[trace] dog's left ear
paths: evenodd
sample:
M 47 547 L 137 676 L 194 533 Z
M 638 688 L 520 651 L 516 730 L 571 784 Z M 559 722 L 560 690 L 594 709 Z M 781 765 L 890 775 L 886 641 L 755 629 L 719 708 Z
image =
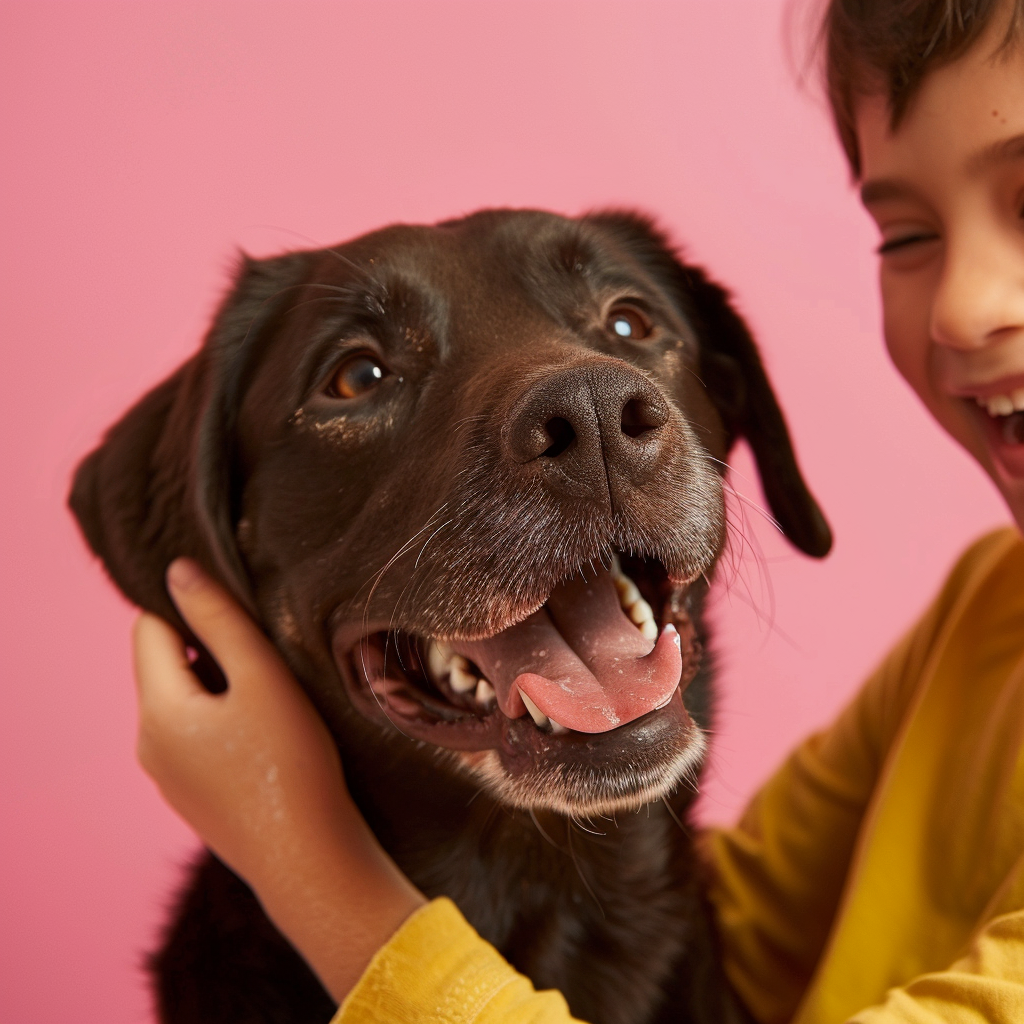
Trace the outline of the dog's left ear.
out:
M 767 501 L 784 534 L 796 548 L 813 557 L 824 557 L 831 548 L 833 534 L 800 472 L 786 424 L 748 327 L 731 304 L 729 294 L 700 268 L 685 264 L 677 257 L 664 235 L 646 218 L 630 213 L 611 212 L 586 218 L 614 235 L 657 280 L 661 281 L 696 328 L 701 344 L 701 378 L 728 431 L 730 447 L 738 437 L 745 437 L 754 455 Z
M 193 640 L 165 589 L 164 575 L 169 562 L 181 555 L 192 557 L 221 582 L 250 613 L 255 613 L 249 581 L 234 538 L 236 485 L 233 452 L 234 419 L 247 383 L 247 374 L 262 346 L 271 340 L 281 320 L 291 308 L 308 263 L 308 254 L 296 253 L 264 260 L 240 259 L 234 282 L 216 315 L 202 347 L 172 375 L 146 395 L 108 430 L 101 444 L 82 461 L 75 474 L 68 502 L 91 549 L 100 557 L 113 581 L 133 603 L 166 619 Z

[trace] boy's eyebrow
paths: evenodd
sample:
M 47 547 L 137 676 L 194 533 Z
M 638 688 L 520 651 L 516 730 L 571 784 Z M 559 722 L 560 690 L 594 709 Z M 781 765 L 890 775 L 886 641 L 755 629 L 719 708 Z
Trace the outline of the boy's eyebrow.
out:
M 968 162 L 968 168 L 972 171 L 977 171 L 993 164 L 1017 160 L 1024 158 L 1024 133 L 1005 139 L 1001 139 L 987 146 L 972 156 Z
M 1024 160 L 1024 133 L 1004 139 L 1000 139 L 986 146 L 969 158 L 967 168 L 970 173 L 976 173 L 994 164 Z M 860 198 L 863 205 L 868 207 L 872 204 L 894 199 L 906 198 L 913 191 L 910 185 L 894 178 L 873 180 L 864 183 L 860 190 Z
M 877 179 L 864 183 L 860 190 L 860 198 L 863 205 L 867 207 L 874 203 L 895 199 L 904 198 L 910 194 L 911 190 L 910 186 L 897 179 Z

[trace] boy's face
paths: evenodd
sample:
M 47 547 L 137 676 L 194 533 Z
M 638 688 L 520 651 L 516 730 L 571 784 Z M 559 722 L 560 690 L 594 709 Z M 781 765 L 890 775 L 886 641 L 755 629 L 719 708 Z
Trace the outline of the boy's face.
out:
M 882 234 L 880 275 L 886 342 L 894 363 L 942 426 L 982 464 L 1004 495 L 1019 526 L 1024 530 L 1024 44 L 994 57 L 1005 27 L 997 23 L 963 58 L 928 75 L 895 133 L 889 132 L 890 114 L 883 97 L 869 97 L 858 103 L 857 130 L 863 161 L 862 199 Z

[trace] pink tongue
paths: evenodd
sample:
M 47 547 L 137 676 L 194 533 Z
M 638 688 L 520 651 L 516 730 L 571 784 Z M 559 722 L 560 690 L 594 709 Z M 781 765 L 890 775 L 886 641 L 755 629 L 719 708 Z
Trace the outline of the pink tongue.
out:
M 501 711 L 511 719 L 527 712 L 519 691 L 525 692 L 545 714 L 568 729 L 590 733 L 606 732 L 650 712 L 669 700 L 680 681 L 682 664 L 678 635 L 671 629 L 662 631 L 655 645 L 645 639 L 622 610 L 611 575 L 603 570 L 596 580 L 575 579 L 557 587 L 544 607 L 522 622 L 486 640 L 453 643 L 454 651 L 475 662 L 494 687 Z

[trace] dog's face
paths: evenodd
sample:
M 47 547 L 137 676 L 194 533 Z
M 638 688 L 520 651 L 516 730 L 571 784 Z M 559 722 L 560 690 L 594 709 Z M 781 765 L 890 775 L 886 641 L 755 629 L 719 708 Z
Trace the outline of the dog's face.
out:
M 704 742 L 682 699 L 701 658 L 694 621 L 725 535 L 721 473 L 732 440 L 746 434 L 755 450 L 772 508 L 795 543 L 815 555 L 828 550 L 828 530 L 797 471 L 785 429 L 749 336 L 720 289 L 678 262 L 647 223 L 619 214 L 572 220 L 536 212 L 491 211 L 435 227 L 392 227 L 329 250 L 246 263 L 200 354 L 134 409 L 81 469 L 72 502 L 88 535 L 123 589 L 139 603 L 168 615 L 161 574 L 172 557 L 191 553 L 212 568 L 260 618 L 344 742 L 397 745 L 425 752 L 439 767 L 481 780 L 506 805 L 588 814 L 637 805 L 667 793 L 700 758 Z

